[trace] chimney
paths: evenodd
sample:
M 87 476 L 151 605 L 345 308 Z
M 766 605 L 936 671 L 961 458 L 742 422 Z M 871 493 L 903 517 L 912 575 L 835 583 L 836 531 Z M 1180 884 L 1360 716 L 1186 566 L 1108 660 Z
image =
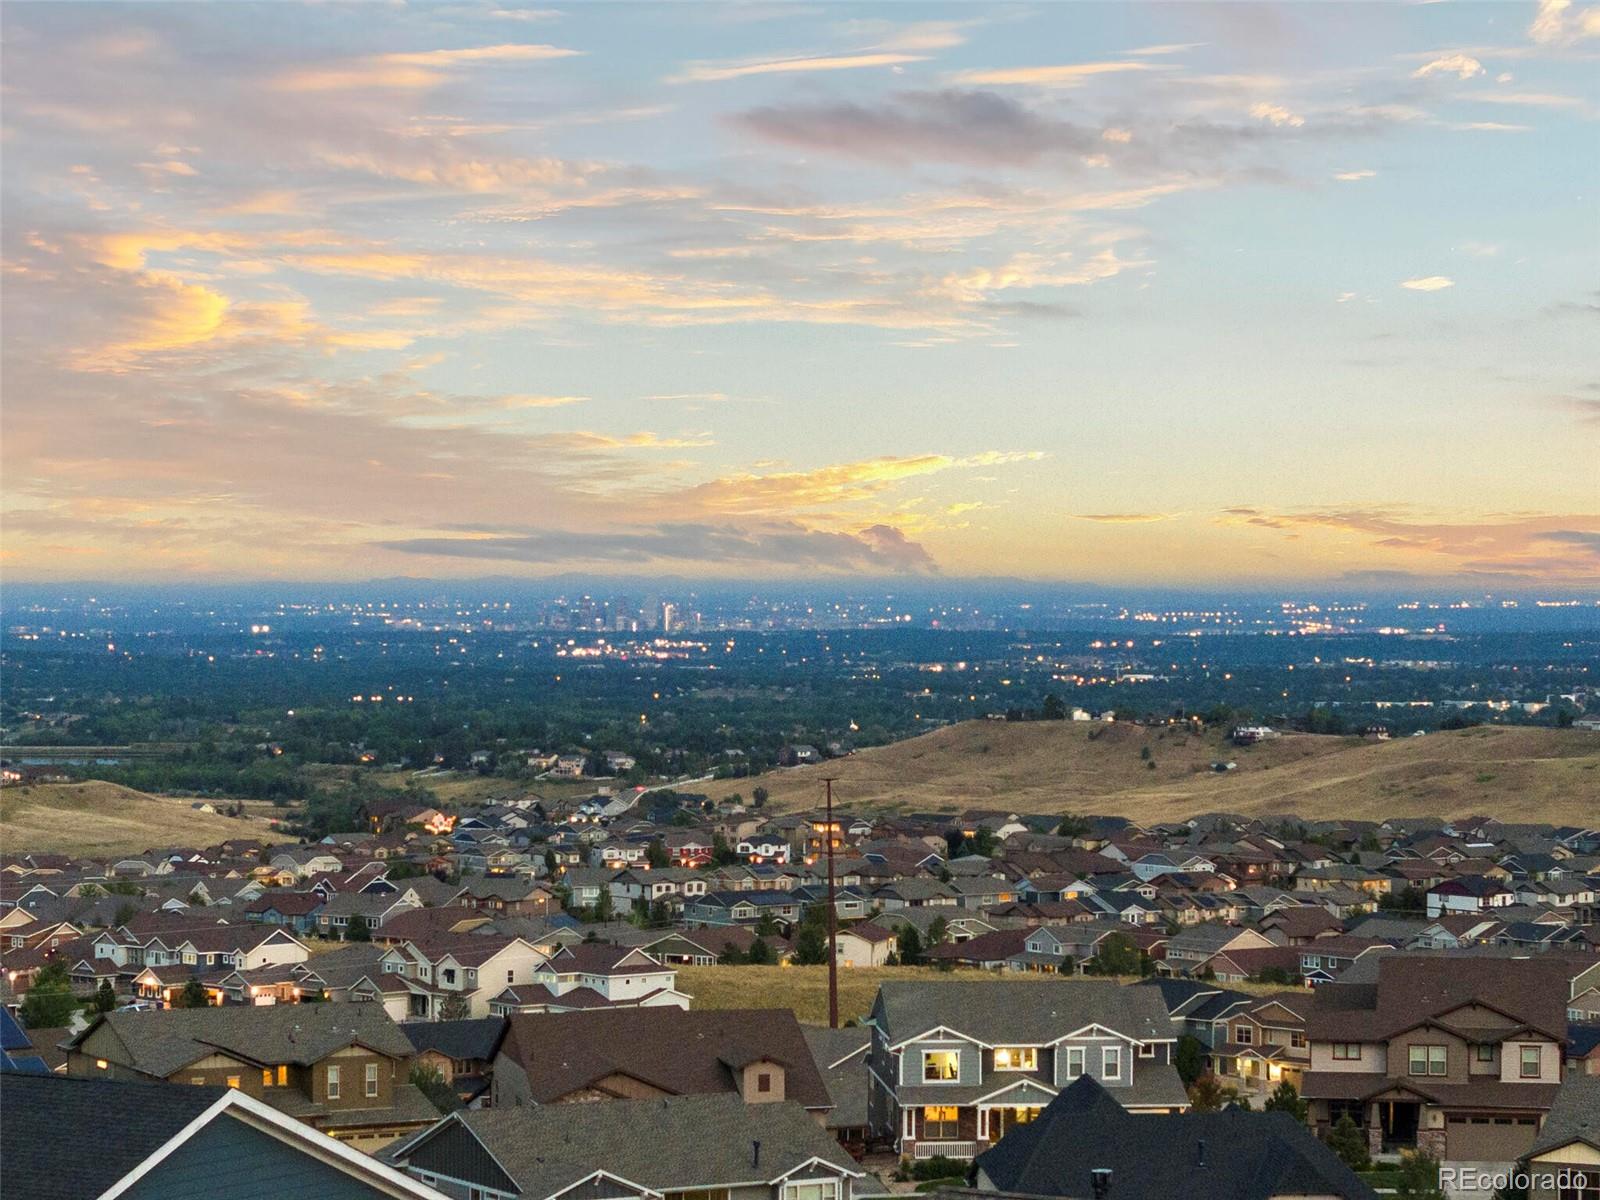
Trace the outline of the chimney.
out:
M 760 1163 L 761 1142 L 755 1139 L 752 1143 L 752 1166 L 759 1169 Z
M 1207 1145 L 1204 1139 L 1197 1140 L 1196 1168 L 1202 1168 L 1206 1166 L 1206 1155 Z
M 1112 1170 L 1108 1168 L 1093 1168 L 1090 1173 L 1092 1193 L 1095 1200 L 1105 1200 L 1109 1192 L 1112 1179 Z

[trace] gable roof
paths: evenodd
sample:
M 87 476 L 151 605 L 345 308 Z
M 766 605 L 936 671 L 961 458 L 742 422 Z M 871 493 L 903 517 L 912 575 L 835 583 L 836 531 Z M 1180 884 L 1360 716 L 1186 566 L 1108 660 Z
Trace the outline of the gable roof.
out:
M 808 1109 L 826 1109 L 832 1103 L 793 1013 L 787 1010 L 683 1010 L 666 1006 L 511 1016 L 501 1051 L 519 1064 L 527 1075 L 533 1102 L 550 1103 L 614 1074 L 623 1073 L 674 1095 L 736 1093 L 738 1086 L 733 1072 L 752 1062 L 765 1058 L 785 1067 L 785 1096 Z
M 392 1157 L 404 1161 L 428 1138 L 456 1123 L 470 1131 L 526 1198 L 551 1197 L 602 1172 L 654 1192 L 779 1180 L 807 1164 L 821 1161 L 838 1174 L 859 1177 L 861 1172 L 830 1134 L 799 1106 L 789 1103 L 746 1104 L 737 1097 L 700 1095 L 651 1100 L 486 1109 L 459 1112 L 394 1151 Z M 753 1149 L 759 1143 L 759 1162 Z
M 493 1017 L 438 1021 L 407 1021 L 399 1027 L 418 1053 L 431 1050 L 456 1060 L 493 1060 L 506 1031 L 506 1018 Z
M 1235 1112 L 1130 1115 L 1096 1080 L 1085 1075 L 1059 1094 L 1033 1121 L 1017 1127 L 976 1159 L 977 1168 L 1001 1191 L 1036 1196 L 1093 1197 L 1092 1170 L 1111 1170 L 1111 1195 L 1137 1196 L 1144 1200 L 1261 1200 L 1280 1195 L 1338 1196 L 1348 1200 L 1374 1200 L 1375 1192 L 1288 1114 Z
M 411 1043 L 379 1005 L 365 1004 L 236 1006 L 105 1013 L 68 1043 L 76 1049 L 99 1027 L 107 1025 L 129 1051 L 131 1068 L 162 1078 L 217 1050 L 255 1063 L 309 1065 L 346 1046 L 359 1044 L 391 1057 L 407 1059 L 414 1053 Z
M 1110 981 L 1063 979 L 1044 981 L 989 981 L 885 982 L 880 988 L 873 1018 L 880 1019 L 890 1045 L 899 1044 L 939 1027 L 954 1030 L 987 1044 L 1046 1044 L 1094 1023 L 1141 1042 L 1174 1039 L 1167 1009 L 1159 993 L 1150 988 L 1124 987 Z
M 0 1193 L 30 1196 L 31 1200 L 91 1200 L 118 1196 L 182 1142 L 217 1119 L 237 1119 L 370 1185 L 371 1195 L 439 1200 L 438 1193 L 368 1156 L 275 1111 L 237 1089 L 48 1076 L 38 1077 L 0 1074 L 0 1123 L 6 1130 L 6 1153 L 0 1157 Z

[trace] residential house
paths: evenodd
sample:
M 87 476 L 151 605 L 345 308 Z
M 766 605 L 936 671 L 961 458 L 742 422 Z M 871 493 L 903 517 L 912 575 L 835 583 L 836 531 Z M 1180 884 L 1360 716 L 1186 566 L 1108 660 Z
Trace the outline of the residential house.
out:
M 794 1102 L 820 1122 L 832 1104 L 794 1015 L 786 1010 L 710 1010 L 689 1012 L 671 1008 L 638 1008 L 605 1011 L 511 1017 L 493 1068 L 493 1105 L 498 1108 L 617 1099 L 638 1099 L 695 1094 L 734 1093 L 750 1104 Z
M 528 985 L 510 984 L 489 1000 L 488 1011 L 496 1016 L 537 1012 L 562 1012 L 601 1007 L 673 1007 L 688 1009 L 691 998 L 676 989 L 676 970 L 638 948 L 600 943 L 580 943 L 559 947 L 535 969 Z
M 968 1158 L 1001 1139 L 1010 1128 L 1036 1117 L 1061 1089 L 1085 1074 L 1103 1081 L 1126 1107 L 1142 1111 L 1174 1111 L 1186 1108 L 1188 1101 L 1170 1057 L 1176 1038 L 1160 995 L 1147 988 L 1127 988 L 1108 982 L 895 982 L 881 986 L 869 1019 L 874 1039 L 868 1061 L 870 1118 L 875 1134 L 891 1139 L 899 1153 L 918 1158 L 940 1156 Z
M 415 1049 L 414 1067 L 436 1070 L 445 1082 L 451 1085 L 464 1105 L 477 1106 L 487 1097 L 492 1066 L 506 1031 L 506 1020 L 498 1017 L 427 1022 L 417 1021 L 403 1022 L 400 1027 Z
M 275 1110 L 362 1149 L 375 1149 L 426 1126 L 438 1116 L 435 1109 L 407 1079 L 413 1052 L 410 1042 L 376 1005 L 285 1005 L 270 1007 L 223 1007 L 103 1014 L 68 1042 L 67 1074 L 76 1078 L 146 1081 L 237 1088 Z
M 445 1200 L 439 1192 L 367 1154 L 319 1132 L 239 1088 L 38 1076 L 7 1075 L 0 1091 L 0 1124 L 5 1128 L 6 1152 L 0 1159 L 0 1191 L 9 1196 L 93 1198 L 204 1197 L 208 1200 L 279 1200 L 286 1196 L 311 1196 L 342 1200 Z
M 1533 1145 L 1519 1163 L 1529 1176 L 1528 1200 L 1586 1200 L 1600 1194 L 1600 1075 L 1578 1075 L 1567 1078 L 1558 1091 L 1549 1114 Z
M 737 1196 L 744 1200 L 851 1200 L 853 1182 L 863 1174 L 836 1141 L 798 1106 L 785 1103 L 747 1105 L 734 1096 L 694 1095 L 642 1101 L 499 1108 L 454 1113 L 394 1152 L 396 1161 L 412 1176 L 457 1196 L 486 1200 L 555 1200 L 559 1197 L 604 1197 L 610 1200 L 693 1200 L 709 1196 Z

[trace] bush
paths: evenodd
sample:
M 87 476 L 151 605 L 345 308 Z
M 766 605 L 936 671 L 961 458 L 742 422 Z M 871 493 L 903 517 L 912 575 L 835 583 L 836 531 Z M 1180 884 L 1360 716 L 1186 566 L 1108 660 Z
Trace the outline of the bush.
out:
M 1370 1156 L 1366 1135 L 1349 1114 L 1345 1113 L 1334 1123 L 1326 1139 L 1327 1146 L 1352 1170 L 1362 1170 L 1370 1166 Z

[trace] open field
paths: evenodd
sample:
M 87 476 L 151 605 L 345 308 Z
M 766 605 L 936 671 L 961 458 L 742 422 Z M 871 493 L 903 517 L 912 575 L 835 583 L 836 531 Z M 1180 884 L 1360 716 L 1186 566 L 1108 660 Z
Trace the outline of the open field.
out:
M 237 819 L 193 810 L 192 799 L 150 795 L 107 782 L 21 785 L 0 790 L 0 849 L 9 854 L 29 851 L 88 855 L 135 854 L 154 848 L 171 845 L 208 846 L 229 838 L 250 837 L 266 842 L 293 840 L 272 831 L 263 813 L 274 811 L 269 806 L 246 803 L 247 816 Z
M 822 802 L 822 776 L 836 775 L 835 800 L 843 806 L 943 812 L 979 807 L 1055 813 L 1090 812 L 1146 821 L 1181 818 L 1211 811 L 1371 819 L 1405 815 L 1462 816 L 1485 812 L 1505 821 L 1589 821 L 1600 808 L 1600 733 L 1522 727 L 1481 727 L 1382 742 L 1331 736 L 1289 735 L 1248 747 L 1234 747 L 1219 730 L 1202 734 L 1127 724 L 969 722 L 823 764 L 703 786 L 716 797 L 766 786 L 770 812 L 810 808 Z M 1209 769 L 1213 761 L 1236 761 L 1238 769 L 1222 774 Z
M 692 995 L 694 1009 L 761 1008 L 791 1008 L 803 1024 L 827 1024 L 827 967 L 710 966 L 678 968 L 678 989 Z M 839 968 L 840 1023 L 868 1016 L 881 983 L 893 980 L 928 981 L 947 980 L 979 987 L 999 980 L 1033 982 L 1041 986 L 1072 987 L 1088 982 L 1088 977 L 987 971 L 973 969 L 936 973 L 924 967 Z M 1284 988 L 1257 984 L 1229 984 L 1233 988 L 1257 994 L 1269 994 Z

